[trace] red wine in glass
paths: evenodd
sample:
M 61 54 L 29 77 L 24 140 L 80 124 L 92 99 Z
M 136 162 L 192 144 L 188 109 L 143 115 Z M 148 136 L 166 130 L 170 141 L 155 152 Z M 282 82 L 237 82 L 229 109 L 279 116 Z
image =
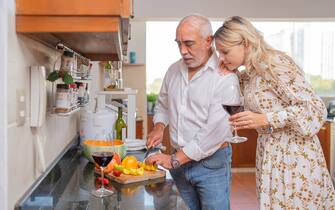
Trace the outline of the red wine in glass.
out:
M 240 112 L 244 111 L 244 107 L 240 105 L 222 105 L 225 110 L 231 115 L 233 115 Z
M 240 105 L 226 105 L 222 104 L 222 107 L 231 115 L 238 114 L 236 113 L 242 112 L 244 111 L 244 107 Z M 237 131 L 238 130 L 234 129 L 234 136 L 226 141 L 233 143 L 241 143 L 247 141 L 247 138 L 245 137 L 238 136 Z
M 92 155 L 93 158 L 96 163 L 100 166 L 101 172 L 101 177 L 102 183 L 101 188 L 97 189 L 99 190 L 92 191 L 92 194 L 97 197 L 103 197 L 112 195 L 114 192 L 110 190 L 106 189 L 105 189 L 103 181 L 104 179 L 104 171 L 105 167 L 109 164 L 112 159 L 114 155 L 113 152 L 94 152 Z
M 96 152 L 92 154 L 92 156 L 95 162 L 101 167 L 106 167 L 112 159 L 113 157 L 113 153 L 111 152 Z

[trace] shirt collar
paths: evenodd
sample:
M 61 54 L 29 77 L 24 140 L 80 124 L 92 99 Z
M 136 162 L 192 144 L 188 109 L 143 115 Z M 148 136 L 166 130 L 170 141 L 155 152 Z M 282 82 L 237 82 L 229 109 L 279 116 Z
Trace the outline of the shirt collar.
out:
M 213 53 L 212 54 L 209 58 L 207 62 L 199 71 L 200 72 L 202 72 L 208 69 L 212 70 L 212 71 L 216 70 L 217 72 L 218 66 L 218 57 L 214 49 L 212 49 Z M 187 73 L 188 71 L 188 69 L 185 63 L 184 63 L 182 59 L 179 61 L 181 61 L 181 65 L 180 66 L 183 73 Z
M 213 52 L 206 64 L 204 69 L 208 69 L 208 68 L 212 70 L 217 70 L 219 65 L 219 60 L 217 55 L 215 51 L 213 49 Z

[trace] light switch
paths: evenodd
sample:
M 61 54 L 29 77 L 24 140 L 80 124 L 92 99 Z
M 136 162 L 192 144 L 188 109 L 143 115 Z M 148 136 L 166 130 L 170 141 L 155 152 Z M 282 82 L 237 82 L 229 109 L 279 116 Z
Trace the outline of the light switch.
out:
M 21 126 L 25 124 L 26 112 L 26 108 L 25 91 L 22 89 L 18 89 L 20 90 L 16 90 L 16 122 L 18 126 Z

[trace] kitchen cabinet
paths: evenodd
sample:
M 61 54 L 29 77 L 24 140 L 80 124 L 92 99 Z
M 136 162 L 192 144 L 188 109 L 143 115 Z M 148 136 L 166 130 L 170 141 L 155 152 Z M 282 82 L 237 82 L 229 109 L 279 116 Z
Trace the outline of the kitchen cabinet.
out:
M 241 144 L 234 144 L 233 146 L 233 150 L 232 167 L 238 167 L 236 168 L 245 167 L 251 168 L 255 167 L 256 154 L 257 138 L 257 134 L 256 130 L 240 130 L 238 135 L 244 136 L 248 138 L 248 141 Z M 329 171 L 330 167 L 330 152 L 331 146 L 330 148 L 331 138 L 331 124 L 330 122 L 326 122 L 320 130 L 318 134 L 317 134 L 319 138 L 325 157 L 328 169 Z
M 331 140 L 331 124 L 330 122 L 326 122 L 320 130 L 318 134 L 319 139 L 323 150 L 327 165 L 328 170 L 330 170 L 330 158 Z
M 162 144 L 165 146 L 166 146 L 166 151 L 163 152 L 166 154 L 171 154 L 172 152 L 172 148 L 170 143 L 169 130 L 169 126 L 168 126 L 166 127 L 165 127 L 164 131 Z M 147 126 L 148 134 L 152 131 L 154 126 L 153 121 L 153 115 L 147 115 Z
M 144 130 L 143 125 L 143 119 L 136 119 L 136 139 L 143 139 L 143 128 Z
M 69 1 L 65 0 L 16 0 L 16 29 L 17 33 L 21 33 L 29 36 L 47 45 L 54 46 L 59 42 L 63 43 L 70 48 L 78 52 L 84 56 L 92 60 L 122 60 L 122 56 L 127 54 L 129 19 L 133 15 L 132 0 L 101 0 L 97 1 L 83 0 L 73 0 Z
M 232 152 L 233 150 L 232 157 L 232 167 L 237 168 L 254 168 L 255 166 L 256 155 L 257 137 L 258 135 L 256 130 L 252 129 L 246 129 L 238 131 L 238 135 L 241 136 L 247 137 L 248 139 L 247 141 L 239 144 L 232 144 Z
M 232 168 L 254 168 L 256 164 L 256 157 L 257 137 L 258 135 L 256 130 L 252 129 L 239 130 L 238 135 L 247 137 L 249 141 L 239 144 L 232 144 L 233 155 L 232 156 Z M 331 127 L 331 122 L 326 122 L 319 132 L 318 135 L 325 157 L 328 169 L 330 169 L 330 159 Z M 169 140 L 169 136 L 168 127 L 164 130 L 163 144 L 168 148 L 166 153 L 170 153 L 172 151 Z M 148 134 L 152 130 L 153 124 L 152 120 L 153 116 L 148 114 Z

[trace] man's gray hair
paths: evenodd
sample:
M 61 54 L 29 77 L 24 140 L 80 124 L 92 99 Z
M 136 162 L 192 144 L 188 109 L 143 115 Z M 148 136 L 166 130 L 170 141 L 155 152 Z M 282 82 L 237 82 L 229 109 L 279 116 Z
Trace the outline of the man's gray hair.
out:
M 208 18 L 202 15 L 196 14 L 193 14 L 186 16 L 183 18 L 181 20 L 178 25 L 178 27 L 183 24 L 185 23 L 189 23 L 194 26 L 199 28 L 202 37 L 205 38 L 209 36 L 212 36 L 213 32 L 211 24 Z

